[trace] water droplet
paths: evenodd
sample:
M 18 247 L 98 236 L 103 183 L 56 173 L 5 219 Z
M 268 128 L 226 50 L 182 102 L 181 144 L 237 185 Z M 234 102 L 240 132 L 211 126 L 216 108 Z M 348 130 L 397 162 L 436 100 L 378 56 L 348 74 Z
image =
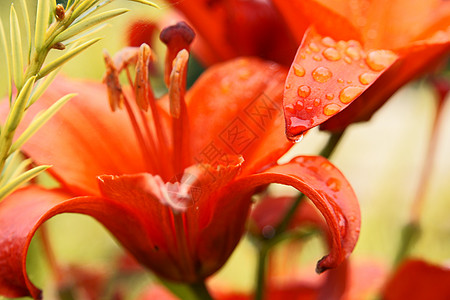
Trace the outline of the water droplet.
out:
M 306 57 L 307 56 L 303 53 L 300 54 L 301 59 L 305 59 Z
M 307 113 L 311 113 L 312 112 L 314 108 L 311 106 L 309 106 L 305 108 L 305 110 Z
M 303 109 L 304 105 L 303 101 L 300 100 L 296 102 L 295 109 L 297 111 L 299 111 Z
M 316 43 L 312 42 L 309 44 L 309 47 L 312 51 L 317 52 L 321 51 L 320 50 L 320 49 Z
M 315 98 L 317 99 L 314 99 L 313 105 L 317 107 L 318 106 L 321 104 L 321 100 L 319 98 Z
M 297 113 L 296 112 L 296 111 L 293 104 L 289 104 L 285 106 L 285 110 L 290 113 L 293 114 Z
M 323 45 L 324 45 L 328 47 L 332 47 L 336 45 L 336 42 L 330 37 L 323 37 L 321 41 Z
M 332 100 L 334 98 L 334 94 L 332 93 L 328 93 L 327 95 L 326 93 L 326 97 L 328 100 Z
M 390 65 L 395 61 L 397 57 L 392 51 L 388 50 L 376 50 L 370 52 L 367 57 L 366 62 L 371 69 L 375 71 L 381 71 L 383 70 Z
M 306 54 L 310 54 L 313 52 L 311 50 L 307 48 L 306 50 L 305 48 L 305 52 Z
M 355 60 L 359 60 L 361 57 L 361 56 L 358 49 L 355 47 L 351 46 L 347 48 L 345 52 L 351 59 Z
M 297 117 L 290 117 L 287 121 L 286 135 L 288 139 L 292 142 L 300 142 L 303 138 L 303 133 L 308 129 L 305 125 L 305 121 Z
M 296 76 L 303 77 L 305 74 L 305 70 L 302 66 L 294 65 L 293 70 L 294 68 L 294 73 Z
M 326 116 L 331 116 L 335 114 L 340 111 L 340 106 L 332 103 L 333 104 L 329 104 L 324 107 L 323 112 Z
M 349 64 L 353 63 L 352 62 L 351 58 L 347 56 L 345 58 L 344 56 L 344 61 Z
M 342 41 L 338 41 L 336 45 L 337 48 L 341 49 L 345 49 L 347 47 L 347 43 L 346 42 L 341 40 Z
M 328 162 L 323 162 L 321 165 L 322 168 L 328 171 L 329 171 L 333 168 L 331 164 Z
M 303 138 L 303 134 L 300 134 L 300 135 L 293 137 L 288 137 L 290 141 L 291 140 L 293 142 L 297 143 L 301 142 Z
M 344 81 L 344 80 L 340 78 L 336 81 L 338 81 L 338 83 L 343 83 Z
M 349 86 L 341 90 L 339 97 L 340 101 L 345 104 L 349 103 L 352 101 L 363 92 L 364 89 L 362 87 L 354 86 Z
M 289 85 L 288 83 L 285 87 L 285 89 L 290 89 L 291 87 L 290 83 Z
M 298 95 L 301 97 L 305 98 L 309 96 L 311 92 L 311 90 L 309 86 L 305 85 L 301 85 L 300 87 L 299 85 L 298 91 Z
M 322 58 L 320 56 L 316 55 L 312 58 L 316 61 L 322 61 Z
M 322 83 L 326 82 L 332 77 L 332 73 L 328 68 L 324 67 L 318 67 L 313 71 L 312 75 L 315 81 Z
M 323 51 L 323 56 L 328 60 L 332 61 L 336 61 L 340 59 L 341 57 L 340 53 L 335 49 L 333 48 L 328 48 Z
M 367 85 L 371 83 L 376 79 L 378 75 L 373 73 L 364 73 L 359 76 L 359 78 L 360 82 L 365 85 Z
M 339 191 L 341 186 L 341 182 L 337 179 L 332 177 L 327 180 L 326 184 L 329 188 L 335 192 L 337 192 Z

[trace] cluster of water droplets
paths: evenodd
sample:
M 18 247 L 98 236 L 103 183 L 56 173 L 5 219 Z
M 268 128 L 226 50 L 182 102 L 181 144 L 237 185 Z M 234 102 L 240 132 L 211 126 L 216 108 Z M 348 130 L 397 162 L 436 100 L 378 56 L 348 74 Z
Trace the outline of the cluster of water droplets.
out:
M 395 61 L 397 57 L 392 51 L 382 50 L 364 51 L 358 41 L 336 41 L 329 37 L 325 37 L 320 39 L 316 39 L 303 46 L 301 52 L 297 56 L 290 72 L 285 90 L 285 98 L 288 97 L 285 107 L 288 126 L 287 137 L 296 142 L 303 132 L 337 113 L 359 96 L 380 74 Z

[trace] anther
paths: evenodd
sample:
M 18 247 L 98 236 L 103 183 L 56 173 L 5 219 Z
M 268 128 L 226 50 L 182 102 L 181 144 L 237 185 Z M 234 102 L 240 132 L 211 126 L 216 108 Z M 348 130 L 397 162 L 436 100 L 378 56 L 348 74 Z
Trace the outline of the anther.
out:
M 191 44 L 195 36 L 195 34 L 191 27 L 190 27 L 184 22 L 179 22 L 172 26 L 167 27 L 162 30 L 160 36 L 160 40 L 165 43 L 168 49 L 165 62 L 165 81 L 167 85 L 169 85 L 170 77 L 172 70 L 172 62 L 180 51 L 180 50 L 185 49 L 189 51 L 190 44 Z
M 139 108 L 145 111 L 149 110 L 148 109 L 149 103 L 148 94 L 150 87 L 148 72 L 148 68 L 150 63 L 151 51 L 150 47 L 146 44 L 142 44 L 140 48 L 137 62 L 136 67 L 135 88 L 135 92 L 136 102 Z
M 119 79 L 119 74 L 109 54 L 105 50 L 103 54 L 106 66 L 106 73 L 104 79 L 104 83 L 106 83 L 109 102 L 112 111 L 116 111 L 116 108 L 121 108 L 123 100 L 122 88 Z
M 65 16 L 65 10 L 63 6 L 64 5 L 58 4 L 55 9 L 55 16 L 58 21 L 60 21 L 64 20 Z

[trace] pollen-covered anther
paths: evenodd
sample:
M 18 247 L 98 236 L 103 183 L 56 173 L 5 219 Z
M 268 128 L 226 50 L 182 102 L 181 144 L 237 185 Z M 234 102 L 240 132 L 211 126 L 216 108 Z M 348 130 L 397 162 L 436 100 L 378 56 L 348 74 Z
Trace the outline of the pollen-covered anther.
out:
M 187 65 L 189 57 L 189 54 L 187 50 L 183 49 L 178 54 L 173 62 L 173 67 L 170 76 L 169 92 L 170 108 L 170 113 L 172 117 L 177 119 L 180 117 L 181 109 L 182 102 L 184 102 L 184 97 L 186 86 L 186 77 Z
M 169 78 L 172 70 L 172 62 L 180 51 L 183 49 L 189 51 L 190 45 L 195 37 L 195 34 L 192 28 L 184 22 L 182 21 L 174 25 L 164 28 L 161 32 L 160 36 L 160 40 L 165 43 L 168 49 L 165 62 L 165 81 L 168 86 L 169 82 Z
M 152 52 L 150 48 L 147 44 L 142 44 L 139 50 L 138 58 L 136 66 L 135 91 L 136 102 L 139 108 L 147 112 L 149 104 L 148 94 L 150 87 L 148 72 L 148 68 L 150 63 Z
M 58 21 L 60 21 L 64 20 L 65 16 L 65 10 L 63 5 L 59 4 L 58 4 L 55 9 L 55 16 Z
M 106 73 L 103 81 L 106 84 L 107 88 L 108 97 L 110 106 L 112 111 L 114 111 L 118 108 L 122 107 L 123 98 L 123 94 L 121 85 L 119 79 L 119 74 L 115 65 L 109 54 L 105 50 L 103 54 L 106 66 Z

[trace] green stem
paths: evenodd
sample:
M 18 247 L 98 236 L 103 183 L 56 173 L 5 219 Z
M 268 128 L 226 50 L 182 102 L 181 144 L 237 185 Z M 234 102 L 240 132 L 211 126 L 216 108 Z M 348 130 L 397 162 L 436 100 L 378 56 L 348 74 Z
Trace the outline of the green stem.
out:
M 263 300 L 264 296 L 266 276 L 267 266 L 267 257 L 271 248 L 277 243 L 272 242 L 278 239 L 286 230 L 290 222 L 295 214 L 296 210 L 304 198 L 304 195 L 300 193 L 293 203 L 276 229 L 275 234 L 270 240 L 265 240 L 263 239 L 259 241 L 261 243 L 258 249 L 259 253 L 258 260 L 258 265 L 256 283 L 255 300 Z M 328 158 L 332 155 L 343 135 L 345 130 L 337 133 L 332 133 L 329 138 L 326 144 L 320 153 L 321 156 Z
M 205 283 L 203 281 L 201 282 L 195 283 L 190 285 L 191 288 L 193 292 L 199 300 L 213 300 L 212 296 L 211 296 Z
M 412 247 L 419 238 L 420 234 L 420 215 L 423 210 L 423 206 L 426 198 L 426 192 L 430 179 L 430 175 L 431 175 L 438 143 L 438 137 L 443 117 L 443 102 L 439 101 L 436 107 L 435 116 L 431 130 L 431 135 L 421 172 L 420 183 L 413 201 L 411 211 L 410 220 L 402 229 L 402 236 L 400 245 L 394 260 L 394 266 L 398 266 L 409 254 Z
M 265 291 L 265 284 L 266 280 L 265 280 L 267 268 L 267 258 L 270 247 L 271 246 L 266 246 L 263 242 L 261 246 L 258 250 L 259 250 L 258 262 L 257 271 L 257 275 L 256 288 L 254 300 L 262 300 L 264 299 Z

